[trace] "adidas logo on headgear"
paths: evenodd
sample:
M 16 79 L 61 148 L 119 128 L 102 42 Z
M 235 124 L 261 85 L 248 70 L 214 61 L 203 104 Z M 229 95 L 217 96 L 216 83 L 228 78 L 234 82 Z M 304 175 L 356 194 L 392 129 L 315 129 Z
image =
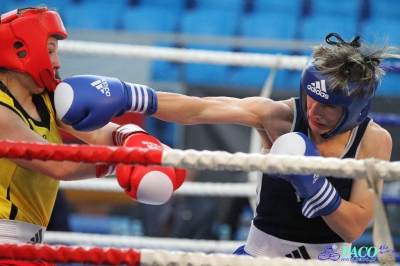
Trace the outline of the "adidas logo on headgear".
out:
M 309 85 L 307 85 L 307 89 L 316 94 L 326 99 L 329 99 L 329 94 L 328 96 L 326 87 L 325 83 L 325 80 L 322 80 L 314 82 Z
M 109 87 L 107 81 L 103 78 L 100 79 L 95 81 L 91 83 L 91 85 L 104 94 L 109 97 L 110 95 L 111 97 L 111 91 L 110 93 Z

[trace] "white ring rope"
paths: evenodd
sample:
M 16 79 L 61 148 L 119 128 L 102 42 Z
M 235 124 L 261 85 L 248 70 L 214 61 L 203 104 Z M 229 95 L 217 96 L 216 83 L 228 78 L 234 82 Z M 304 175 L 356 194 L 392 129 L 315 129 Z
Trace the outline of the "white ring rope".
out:
M 206 169 L 210 170 L 249 171 L 261 171 L 267 173 L 296 174 L 317 174 L 325 176 L 332 176 L 344 178 L 365 179 L 367 175 L 367 170 L 364 161 L 371 161 L 376 172 L 375 179 L 392 180 L 398 180 L 400 176 L 400 162 L 395 162 L 383 161 L 375 159 L 364 159 L 360 160 L 352 159 L 342 159 L 330 157 L 313 157 L 264 154 L 253 153 L 251 154 L 239 152 L 233 154 L 223 151 L 208 151 L 184 150 L 163 150 L 161 164 L 167 166 L 171 166 L 187 168 L 194 168 L 200 170 Z
M 114 235 L 79 233 L 47 231 L 45 235 L 44 242 L 46 244 L 62 244 L 86 246 L 102 246 L 123 248 L 125 247 L 139 249 L 161 249 L 173 251 L 199 252 L 210 253 L 221 253 L 232 254 L 237 248 L 246 242 L 240 241 L 228 241 L 206 240 L 202 240 L 198 239 L 194 240 L 188 239 L 164 238 L 150 237 L 140 237 L 121 235 Z
M 273 266 L 294 266 L 319 265 L 326 266 L 349 265 L 354 265 L 349 262 L 325 261 L 320 261 L 315 259 L 311 260 L 301 260 L 297 259 L 295 260 L 287 258 L 273 258 L 273 259 L 266 257 L 254 257 L 239 255 L 233 255 L 214 253 L 216 254 L 207 254 L 195 252 L 196 253 L 172 252 L 161 251 L 141 250 L 141 259 L 142 265 L 165 265 L 188 266 L 222 266 L 220 265 L 229 266 L 266 266 L 264 265 Z
M 253 197 L 256 190 L 256 184 L 248 183 L 235 183 L 191 182 L 184 182 L 180 188 L 174 192 L 174 195 L 208 196 L 219 196 L 242 197 Z M 90 190 L 98 191 L 119 193 L 123 192 L 116 179 L 114 178 L 103 178 L 101 179 L 90 179 L 71 182 L 69 181 L 64 181 L 60 182 L 60 188 L 62 189 L 92 191 Z
M 302 70 L 308 61 L 308 57 L 304 56 L 295 56 L 263 54 L 252 53 L 234 52 L 214 51 L 191 49 L 160 47 L 138 45 L 134 45 L 111 43 L 106 43 L 66 40 L 59 43 L 59 48 L 61 53 L 85 54 L 108 56 L 115 56 L 135 58 L 145 58 L 153 60 L 165 60 L 179 62 L 186 62 L 207 63 L 244 66 L 253 66 L 269 68 L 278 67 L 283 69 Z

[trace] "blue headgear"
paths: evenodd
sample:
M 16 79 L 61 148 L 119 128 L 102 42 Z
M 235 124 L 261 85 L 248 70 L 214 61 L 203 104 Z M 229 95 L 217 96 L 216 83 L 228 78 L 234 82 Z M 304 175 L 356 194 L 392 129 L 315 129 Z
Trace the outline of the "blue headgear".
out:
M 333 92 L 330 87 L 329 84 L 330 77 L 322 74 L 320 72 L 314 65 L 314 59 L 311 59 L 302 73 L 300 85 L 300 100 L 302 107 L 302 114 L 307 124 L 308 124 L 307 113 L 306 98 L 305 96 L 307 95 L 316 101 L 323 104 L 340 106 L 344 107 L 344 115 L 334 129 L 321 135 L 322 137 L 327 138 L 337 134 L 340 134 L 350 130 L 356 127 L 364 121 L 369 112 L 378 82 L 375 84 L 374 92 L 367 96 L 358 98 L 353 94 L 348 95 L 346 91 L 342 90 Z M 349 92 L 356 88 L 359 83 L 352 83 L 348 85 Z M 367 84 L 364 87 L 364 92 L 366 92 Z

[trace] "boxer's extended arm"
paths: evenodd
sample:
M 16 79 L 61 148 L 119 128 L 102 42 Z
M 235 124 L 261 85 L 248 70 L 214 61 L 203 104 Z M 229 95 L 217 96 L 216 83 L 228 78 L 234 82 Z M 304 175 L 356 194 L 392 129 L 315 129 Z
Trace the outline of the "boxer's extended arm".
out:
M 192 97 L 174 93 L 156 92 L 147 86 L 122 82 L 114 78 L 87 75 L 68 78 L 58 85 L 55 91 L 55 107 L 61 121 L 79 131 L 90 131 L 100 128 L 108 123 L 113 117 L 122 115 L 127 111 L 151 115 L 162 120 L 181 124 L 220 123 L 234 123 L 252 127 L 263 130 L 270 125 L 280 125 L 282 121 L 292 122 L 293 109 L 287 101 L 276 101 L 263 97 L 249 97 L 240 99 L 231 97 Z
M 262 97 L 248 97 L 244 98 L 224 97 L 196 97 L 166 92 L 157 92 L 158 105 L 158 109 L 152 116 L 161 120 L 187 125 L 194 124 L 202 124 L 231 123 L 243 125 L 263 130 L 270 124 L 275 124 L 274 121 L 287 121 L 292 122 L 292 118 L 293 112 L 289 106 L 290 101 L 274 101 L 268 98 Z M 288 129 L 291 129 L 289 124 Z

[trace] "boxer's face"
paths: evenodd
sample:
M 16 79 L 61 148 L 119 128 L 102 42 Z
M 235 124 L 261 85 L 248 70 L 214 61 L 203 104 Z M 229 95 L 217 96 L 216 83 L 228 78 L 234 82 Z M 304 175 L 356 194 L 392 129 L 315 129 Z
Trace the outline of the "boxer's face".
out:
M 343 107 L 335 105 L 328 105 L 320 103 L 311 98 L 312 97 L 307 96 L 307 116 L 310 129 L 314 132 L 320 134 L 326 133 L 330 131 L 335 128 L 340 121 L 344 113 Z
M 50 36 L 47 42 L 47 48 L 52 67 L 55 74 L 61 66 L 59 60 L 57 50 L 58 52 L 58 39 L 54 37 Z M 24 87 L 28 89 L 32 94 L 37 94 L 42 93 L 45 89 L 46 88 L 41 88 L 37 86 L 34 82 L 33 78 L 28 74 L 26 73 L 20 72 L 19 75 L 18 79 Z
M 58 52 L 58 39 L 52 36 L 48 38 L 47 47 L 50 59 L 53 69 L 55 72 L 59 69 L 61 68 L 60 59 L 59 61 Z

